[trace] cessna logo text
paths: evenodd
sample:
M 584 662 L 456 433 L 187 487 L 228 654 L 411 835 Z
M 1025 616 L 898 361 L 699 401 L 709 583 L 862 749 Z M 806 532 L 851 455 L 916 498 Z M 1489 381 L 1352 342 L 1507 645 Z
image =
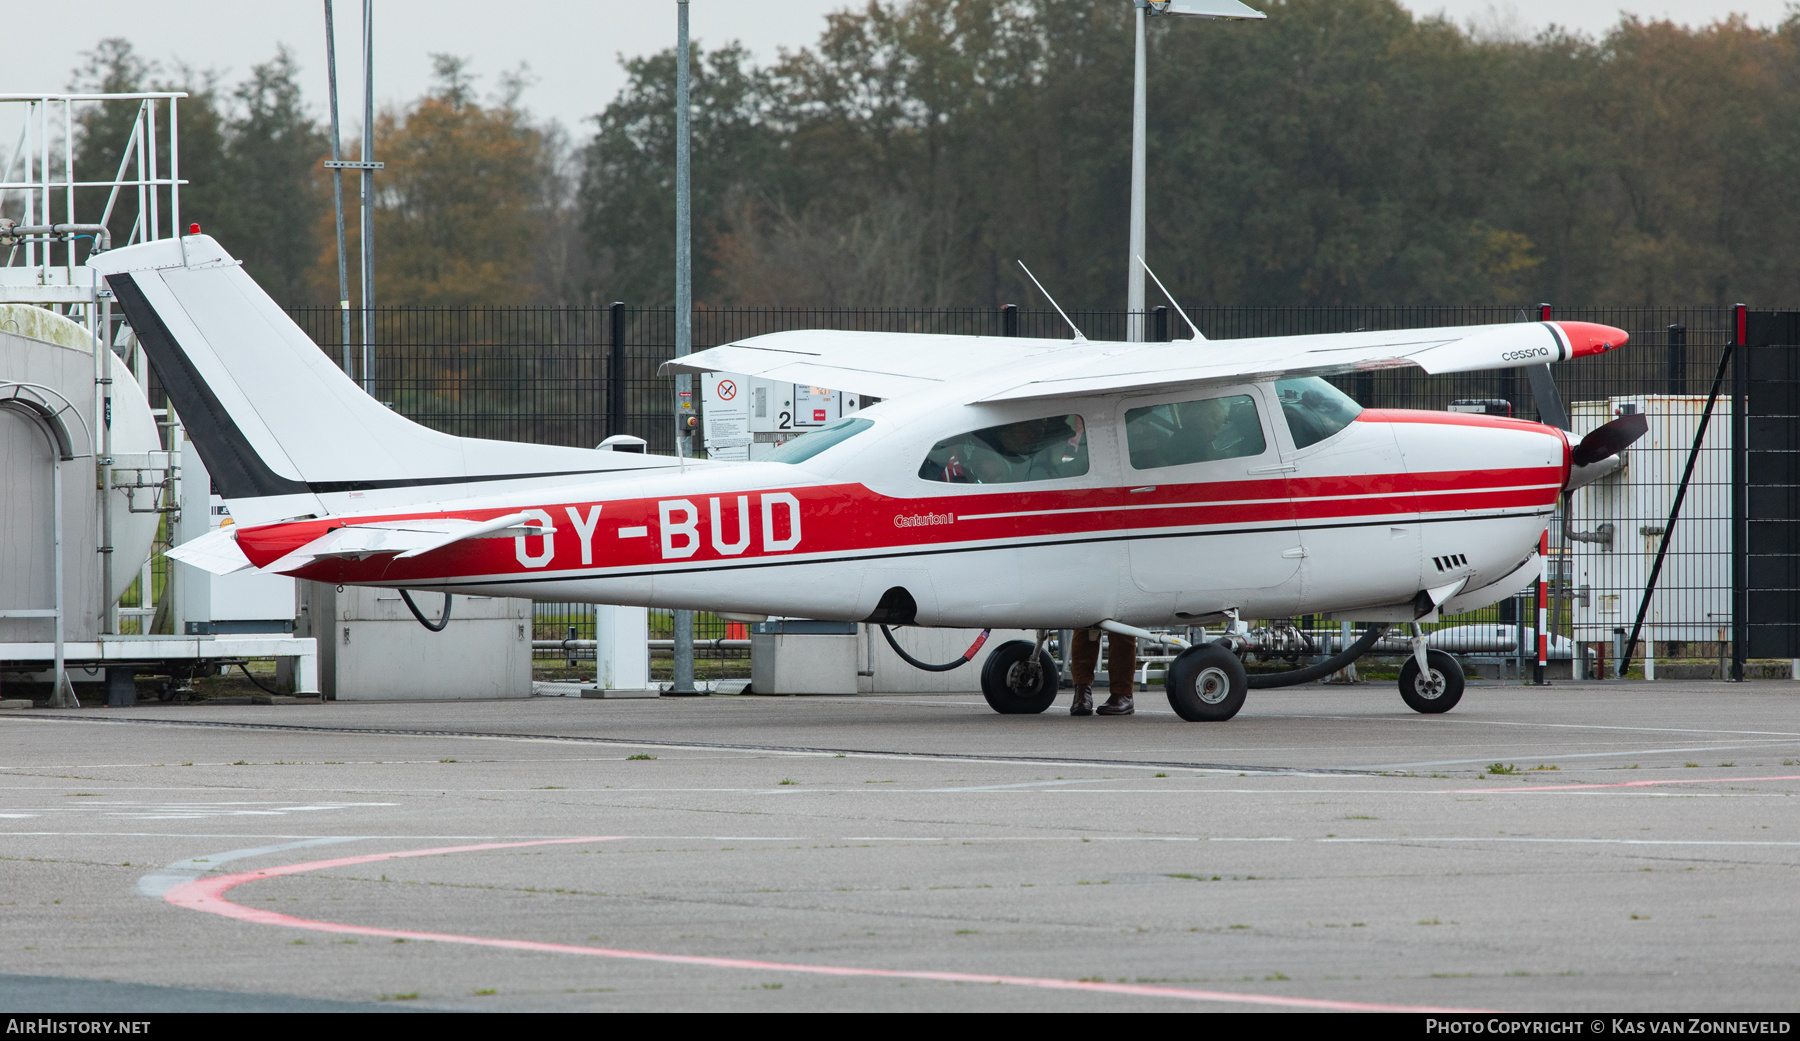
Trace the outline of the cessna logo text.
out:
M 1515 361 L 1532 359 L 1540 357 L 1548 357 L 1551 353 L 1548 348 L 1540 347 L 1536 348 L 1505 352 L 1499 357 L 1504 361 Z

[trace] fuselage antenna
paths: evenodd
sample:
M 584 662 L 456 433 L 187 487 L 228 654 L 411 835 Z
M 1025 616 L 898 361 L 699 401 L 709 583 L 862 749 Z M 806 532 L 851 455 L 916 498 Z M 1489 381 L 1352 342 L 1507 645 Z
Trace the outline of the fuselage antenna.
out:
M 1149 267 L 1140 255 L 1136 258 L 1138 262 L 1169 300 L 1174 309 L 1188 325 L 1193 333 L 1193 339 L 1197 341 L 1207 340 L 1204 336 L 1160 280 Z
M 1087 342 L 1087 338 L 1062 309 L 1030 271 L 1023 261 L 1019 260 L 1019 265 L 1039 290 L 1059 313 L 1074 332 L 1074 342 Z

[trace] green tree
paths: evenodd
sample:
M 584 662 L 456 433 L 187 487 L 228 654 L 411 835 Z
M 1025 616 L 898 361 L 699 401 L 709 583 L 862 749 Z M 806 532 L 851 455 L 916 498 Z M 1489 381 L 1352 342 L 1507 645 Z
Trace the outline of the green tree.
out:
M 597 131 L 583 152 L 577 200 L 601 296 L 646 304 L 672 304 L 674 293 L 674 53 L 669 51 L 624 61 L 629 83 L 597 119 Z M 697 300 L 717 300 L 721 282 L 709 259 L 720 251 L 720 239 L 731 234 L 734 216 L 766 200 L 781 200 L 787 186 L 780 135 L 768 120 L 773 91 L 769 73 L 748 68 L 748 54 L 735 43 L 710 52 L 693 45 L 691 64 L 692 202 L 695 294 Z

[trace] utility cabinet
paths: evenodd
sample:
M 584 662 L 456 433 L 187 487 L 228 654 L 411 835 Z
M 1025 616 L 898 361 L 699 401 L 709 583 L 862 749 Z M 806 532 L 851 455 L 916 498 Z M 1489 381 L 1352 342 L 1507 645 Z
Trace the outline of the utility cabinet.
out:
M 1576 531 L 1597 531 L 1605 523 L 1613 526 L 1611 543 L 1571 542 L 1574 637 L 1580 642 L 1611 641 L 1614 629 L 1633 625 L 1706 402 L 1706 395 L 1633 395 L 1573 404 L 1572 429 L 1577 438 L 1620 416 L 1640 412 L 1648 418 L 1647 434 L 1624 452 L 1624 468 L 1572 493 L 1569 520 Z M 1731 398 L 1721 394 L 1715 407 L 1645 621 L 1644 635 L 1647 639 L 1708 642 L 1731 639 Z
M 752 690 L 758 694 L 858 694 L 858 623 L 791 619 L 774 619 L 751 624 Z
M 440 632 L 429 631 L 414 618 L 397 590 L 335 585 L 307 581 L 299 582 L 298 633 L 318 640 L 320 689 L 328 700 L 428 700 L 523 698 L 531 696 L 532 602 L 526 599 L 455 595 L 450 623 Z M 440 593 L 413 593 L 421 612 L 434 621 L 441 617 L 444 599 Z
M 703 434 L 708 458 L 717 460 L 754 461 L 787 440 L 854 413 L 873 400 L 835 390 L 712 371 L 701 376 Z

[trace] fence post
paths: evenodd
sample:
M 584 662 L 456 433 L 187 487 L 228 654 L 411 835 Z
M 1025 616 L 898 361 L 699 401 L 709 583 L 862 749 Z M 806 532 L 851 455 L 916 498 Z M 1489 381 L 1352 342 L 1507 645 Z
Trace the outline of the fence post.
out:
M 610 338 L 607 374 L 607 437 L 624 433 L 624 413 L 626 397 L 624 376 L 625 362 L 624 340 L 625 336 L 625 306 L 623 302 L 613 302 L 610 306 Z
M 1019 306 L 1011 303 L 1002 306 L 1000 310 L 1001 320 L 1001 335 L 1009 337 L 1019 336 Z
M 1678 395 L 1685 393 L 1685 368 L 1687 340 L 1687 328 L 1680 324 L 1673 324 L 1668 327 L 1667 336 L 1667 394 Z
M 1737 348 L 1733 362 L 1733 394 L 1731 484 L 1732 497 L 1732 651 L 1731 682 L 1742 682 L 1749 632 L 1748 555 L 1747 400 L 1749 380 L 1749 354 L 1746 346 L 1747 306 L 1740 303 L 1733 308 L 1733 344 Z
M 1153 311 L 1153 335 L 1152 339 L 1156 342 L 1168 342 L 1172 339 L 1170 335 L 1169 308 L 1165 305 L 1158 305 Z

